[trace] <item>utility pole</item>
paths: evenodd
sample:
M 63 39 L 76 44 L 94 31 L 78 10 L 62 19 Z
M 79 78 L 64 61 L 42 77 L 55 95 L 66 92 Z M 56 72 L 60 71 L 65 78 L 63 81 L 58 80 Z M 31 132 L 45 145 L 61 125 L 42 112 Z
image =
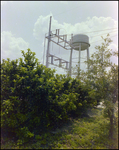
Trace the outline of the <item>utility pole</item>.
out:
M 51 28 L 51 20 L 52 16 L 50 16 L 49 31 L 48 40 L 47 50 L 46 61 L 46 66 L 48 69 L 48 63 L 49 57 L 49 53 L 50 41 Z

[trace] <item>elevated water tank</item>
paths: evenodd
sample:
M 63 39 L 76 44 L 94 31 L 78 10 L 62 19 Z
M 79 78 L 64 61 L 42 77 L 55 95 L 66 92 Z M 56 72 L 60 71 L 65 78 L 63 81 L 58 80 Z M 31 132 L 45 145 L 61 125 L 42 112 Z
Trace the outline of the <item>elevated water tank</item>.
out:
M 72 47 L 76 47 L 73 49 L 78 50 L 79 50 L 79 44 L 81 44 L 81 50 L 85 50 L 86 49 L 90 46 L 89 41 L 89 37 L 87 35 L 81 34 L 77 34 L 73 36 L 72 43 L 70 43 L 74 46 Z

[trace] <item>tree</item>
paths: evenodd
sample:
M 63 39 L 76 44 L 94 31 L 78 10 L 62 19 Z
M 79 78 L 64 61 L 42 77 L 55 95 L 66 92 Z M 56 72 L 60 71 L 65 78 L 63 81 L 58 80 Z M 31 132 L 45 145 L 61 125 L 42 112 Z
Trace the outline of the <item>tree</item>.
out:
M 10 59 L 4 60 L 1 65 L 1 78 L 2 82 L 1 91 L 2 96 L 1 97 L 1 107 L 2 105 L 1 114 L 1 125 L 2 131 L 6 132 L 6 135 L 10 131 L 17 135 L 18 138 L 23 138 L 23 140 L 29 140 L 29 138 L 33 137 L 35 133 L 38 133 L 40 129 L 52 127 L 57 124 L 58 126 L 62 122 L 67 120 L 70 115 L 73 116 L 85 114 L 87 109 L 96 105 L 96 101 L 95 97 L 96 89 L 87 88 L 86 86 L 81 83 L 80 79 L 74 79 L 69 76 L 63 75 L 57 75 L 59 74 L 54 75 L 55 71 L 42 65 L 43 64 L 39 65 L 38 60 L 35 56 L 35 53 L 28 49 L 27 48 L 27 52 L 22 51 L 23 57 L 24 59 L 20 58 L 15 60 L 10 61 Z M 86 78 L 86 84 L 91 85 L 89 78 Z M 111 86 L 113 89 L 113 81 Z M 115 71 L 113 74 L 115 75 Z M 113 79 L 115 80 L 115 76 Z
M 89 69 L 86 72 L 82 71 L 81 70 L 80 79 L 88 90 L 89 92 L 90 97 L 92 97 L 95 101 L 95 99 L 97 100 L 97 104 L 101 101 L 102 101 L 104 106 L 105 106 L 104 113 L 110 120 L 110 128 L 109 135 L 112 139 L 113 138 L 114 122 L 114 114 L 115 104 L 117 100 L 117 96 L 118 90 L 117 85 L 118 87 L 118 66 L 114 64 L 110 61 L 111 56 L 116 55 L 117 55 L 117 52 L 113 53 L 112 54 L 112 50 L 108 48 L 109 44 L 113 41 L 109 38 L 109 33 L 106 38 L 101 37 L 104 41 L 101 46 L 97 46 L 95 47 L 97 51 L 93 54 L 92 54 L 91 58 L 87 61 L 85 62 L 89 65 Z
M 1 113 L 2 131 L 7 134 L 8 132 L 9 131 L 14 132 L 19 135 L 23 127 L 26 131 L 27 133 L 27 127 L 32 132 L 35 127 L 37 127 L 42 124 L 43 125 L 42 121 L 46 123 L 43 124 L 47 125 L 47 123 L 48 119 L 46 117 L 47 111 L 49 108 L 48 92 L 49 88 L 47 82 L 50 78 L 54 76 L 54 70 L 52 70 L 42 65 L 39 65 L 38 60 L 39 59 L 35 58 L 35 53 L 33 52 L 29 49 L 27 49 L 27 52 L 22 51 L 22 52 L 24 59 L 20 58 L 15 60 L 10 61 L 10 59 L 5 60 L 3 59 L 1 66 L 1 107 L 2 105 Z

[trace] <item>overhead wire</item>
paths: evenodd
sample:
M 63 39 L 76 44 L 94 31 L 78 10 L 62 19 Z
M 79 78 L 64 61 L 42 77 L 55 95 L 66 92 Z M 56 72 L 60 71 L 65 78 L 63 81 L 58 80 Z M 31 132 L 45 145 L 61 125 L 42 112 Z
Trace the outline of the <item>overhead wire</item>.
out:
M 91 33 L 103 31 L 116 29 L 117 31 L 117 28 L 108 28 L 110 29 L 99 30 L 88 32 L 84 32 L 81 34 L 86 33 Z M 65 28 L 60 28 L 58 29 L 63 29 L 67 32 Z M 116 31 L 113 31 L 109 32 L 109 33 L 113 32 L 117 32 Z M 51 31 L 57 31 L 55 30 L 57 29 L 53 30 Z M 68 34 L 66 35 L 70 35 L 72 34 Z M 48 34 L 47 32 L 46 34 Z M 104 34 L 106 34 L 105 32 Z M 101 33 L 101 35 L 102 35 L 102 34 Z M 107 34 L 108 34 L 108 33 L 107 33 Z
M 99 32 L 99 31 L 113 30 L 113 29 L 117 29 L 117 28 L 105 29 L 105 30 L 97 30 L 97 31 L 91 31 L 91 32 L 83 32 L 83 33 L 94 33 L 94 32 Z M 68 11 L 71 11 L 72 9 L 71 10 L 68 10 L 55 15 L 55 17 Z M 80 6 L 73 8 L 74 9 L 80 7 Z M 92 37 L 100 36 L 100 35 L 97 35 Z M 90 44 L 97 42 L 96 40 L 95 42 L 93 42 Z M 66 31 L 64 28 L 60 28 L 60 29 L 64 29 Z M 116 31 L 112 31 L 112 32 L 116 32 Z M 67 34 L 67 35 L 71 35 L 71 34 Z M 102 39 L 97 41 L 101 41 Z M 77 59 L 77 58 L 73 58 L 73 59 Z M 73 62 L 73 63 L 77 63 L 77 62 Z M 83 5 L 86 5 L 86 4 L 83 4 Z M 107 34 L 107 33 L 104 33 L 104 34 Z M 85 59 L 85 58 L 82 58 L 82 59 Z M 112 38 L 113 36 L 111 36 Z M 112 33 L 110 32 L 110 33 Z M 53 31 L 54 31 L 54 30 Z M 56 31 L 56 30 L 55 30 Z M 101 34 L 102 35 L 102 34 Z
M 81 7 L 82 5 L 78 6 L 69 10 L 64 11 L 53 16 L 55 16 L 55 17 L 59 15 L 67 12 L 68 11 L 70 11 L 77 8 Z M 82 32 L 85 33 L 92 33 L 102 31 L 109 30 L 116 29 L 118 28 L 112 28 L 110 29 L 100 30 L 88 32 Z M 83 4 L 83 5 L 87 5 L 87 3 Z M 68 34 L 66 35 L 70 35 L 72 34 Z M 65 31 L 66 31 L 66 30 L 65 29 Z M 98 34 L 98 36 L 99 36 L 99 35 Z M 95 36 L 94 35 L 94 37 L 95 37 Z
M 99 41 L 104 40 L 102 39 L 97 41 L 91 43 L 91 44 Z M 114 37 L 118 35 L 113 35 L 115 36 L 111 36 L 109 37 Z M 71 59 L 78 59 L 78 57 L 74 58 Z M 87 59 L 82 57 L 81 57 L 81 59 Z M 74 63 L 79 63 L 77 62 L 71 61 Z M 85 62 L 80 62 L 83 63 Z
M 102 40 L 103 39 L 96 41 L 95 41 L 91 43 L 91 44 Z M 113 31 L 109 32 L 109 33 L 114 32 L 115 32 L 117 31 Z M 100 35 L 95 35 L 97 36 L 93 36 L 93 37 L 100 36 Z M 106 31 L 104 30 L 97 30 L 100 31 Z M 76 58 L 71 58 L 74 59 L 78 59 L 78 57 Z M 115 34 L 114 36 L 110 36 L 112 37 L 116 36 Z M 80 57 L 82 58 L 80 59 L 86 59 L 84 58 Z M 76 63 L 78 62 L 73 62 L 73 61 L 71 62 Z M 105 34 L 109 34 L 107 33 L 103 33 Z M 102 35 L 104 34 L 101 34 L 101 36 Z M 45 45 L 44 48 L 45 50 Z M 110 30 L 109 28 L 108 30 Z M 61 29 L 61 28 L 60 27 L 60 29 Z M 106 30 L 107 30 L 107 29 L 106 28 Z
M 71 10 L 81 7 L 83 5 L 87 5 L 87 3 L 83 4 L 74 8 L 73 8 L 69 10 L 64 11 L 53 16 L 55 16 L 55 17 L 59 15 L 67 12 L 67 11 L 71 11 Z M 110 29 L 100 30 L 88 32 L 82 32 L 85 33 L 90 33 L 102 31 L 109 30 L 116 29 L 118 28 L 112 28 Z M 60 29 L 64 29 L 66 31 L 64 28 L 60 28 Z M 66 35 L 70 35 L 72 34 L 68 34 Z M 54 31 L 54 30 L 53 29 L 53 31 Z
M 91 43 L 90 44 L 100 41 L 104 40 L 102 38 L 101 40 L 95 41 Z M 114 37 L 118 35 L 113 35 L 115 36 L 111 36 L 109 37 Z
M 94 37 L 100 36 L 106 34 L 114 32 L 118 32 L 116 31 L 111 31 L 111 32 L 100 34 L 95 36 L 91 36 L 91 38 Z
M 68 11 L 70 11 L 77 8 L 81 7 L 83 5 L 87 5 L 87 3 L 83 4 L 74 8 L 73 8 L 69 10 L 64 11 L 53 16 L 55 16 L 55 17 L 59 15 L 67 12 Z
M 88 32 L 84 32 L 81 34 L 86 33 L 84 34 L 88 33 L 91 33 L 103 31 L 116 29 L 117 30 L 117 28 L 109 28 L 111 29 L 99 30 Z M 60 28 L 60 29 L 64 29 L 66 31 L 64 28 Z M 116 32 L 117 31 L 112 31 L 112 32 Z M 70 35 L 72 34 L 68 34 L 66 35 Z M 54 30 L 53 29 L 53 31 L 54 31 Z M 107 32 L 107 34 L 108 34 L 108 33 Z
M 118 28 L 108 28 L 110 29 L 99 30 L 88 32 L 82 32 L 85 33 L 90 33 L 102 31 L 109 30 L 116 29 Z

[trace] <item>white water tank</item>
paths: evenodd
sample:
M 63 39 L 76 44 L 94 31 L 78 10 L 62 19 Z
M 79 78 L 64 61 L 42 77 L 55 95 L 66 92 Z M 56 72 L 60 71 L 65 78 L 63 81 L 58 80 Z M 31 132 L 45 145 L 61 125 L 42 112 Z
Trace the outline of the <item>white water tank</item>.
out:
M 81 34 L 77 34 L 73 36 L 71 44 L 74 48 L 75 50 L 79 50 L 79 44 L 81 44 L 81 50 L 84 50 L 88 48 L 89 47 L 90 47 L 89 41 L 89 37 L 87 35 Z

